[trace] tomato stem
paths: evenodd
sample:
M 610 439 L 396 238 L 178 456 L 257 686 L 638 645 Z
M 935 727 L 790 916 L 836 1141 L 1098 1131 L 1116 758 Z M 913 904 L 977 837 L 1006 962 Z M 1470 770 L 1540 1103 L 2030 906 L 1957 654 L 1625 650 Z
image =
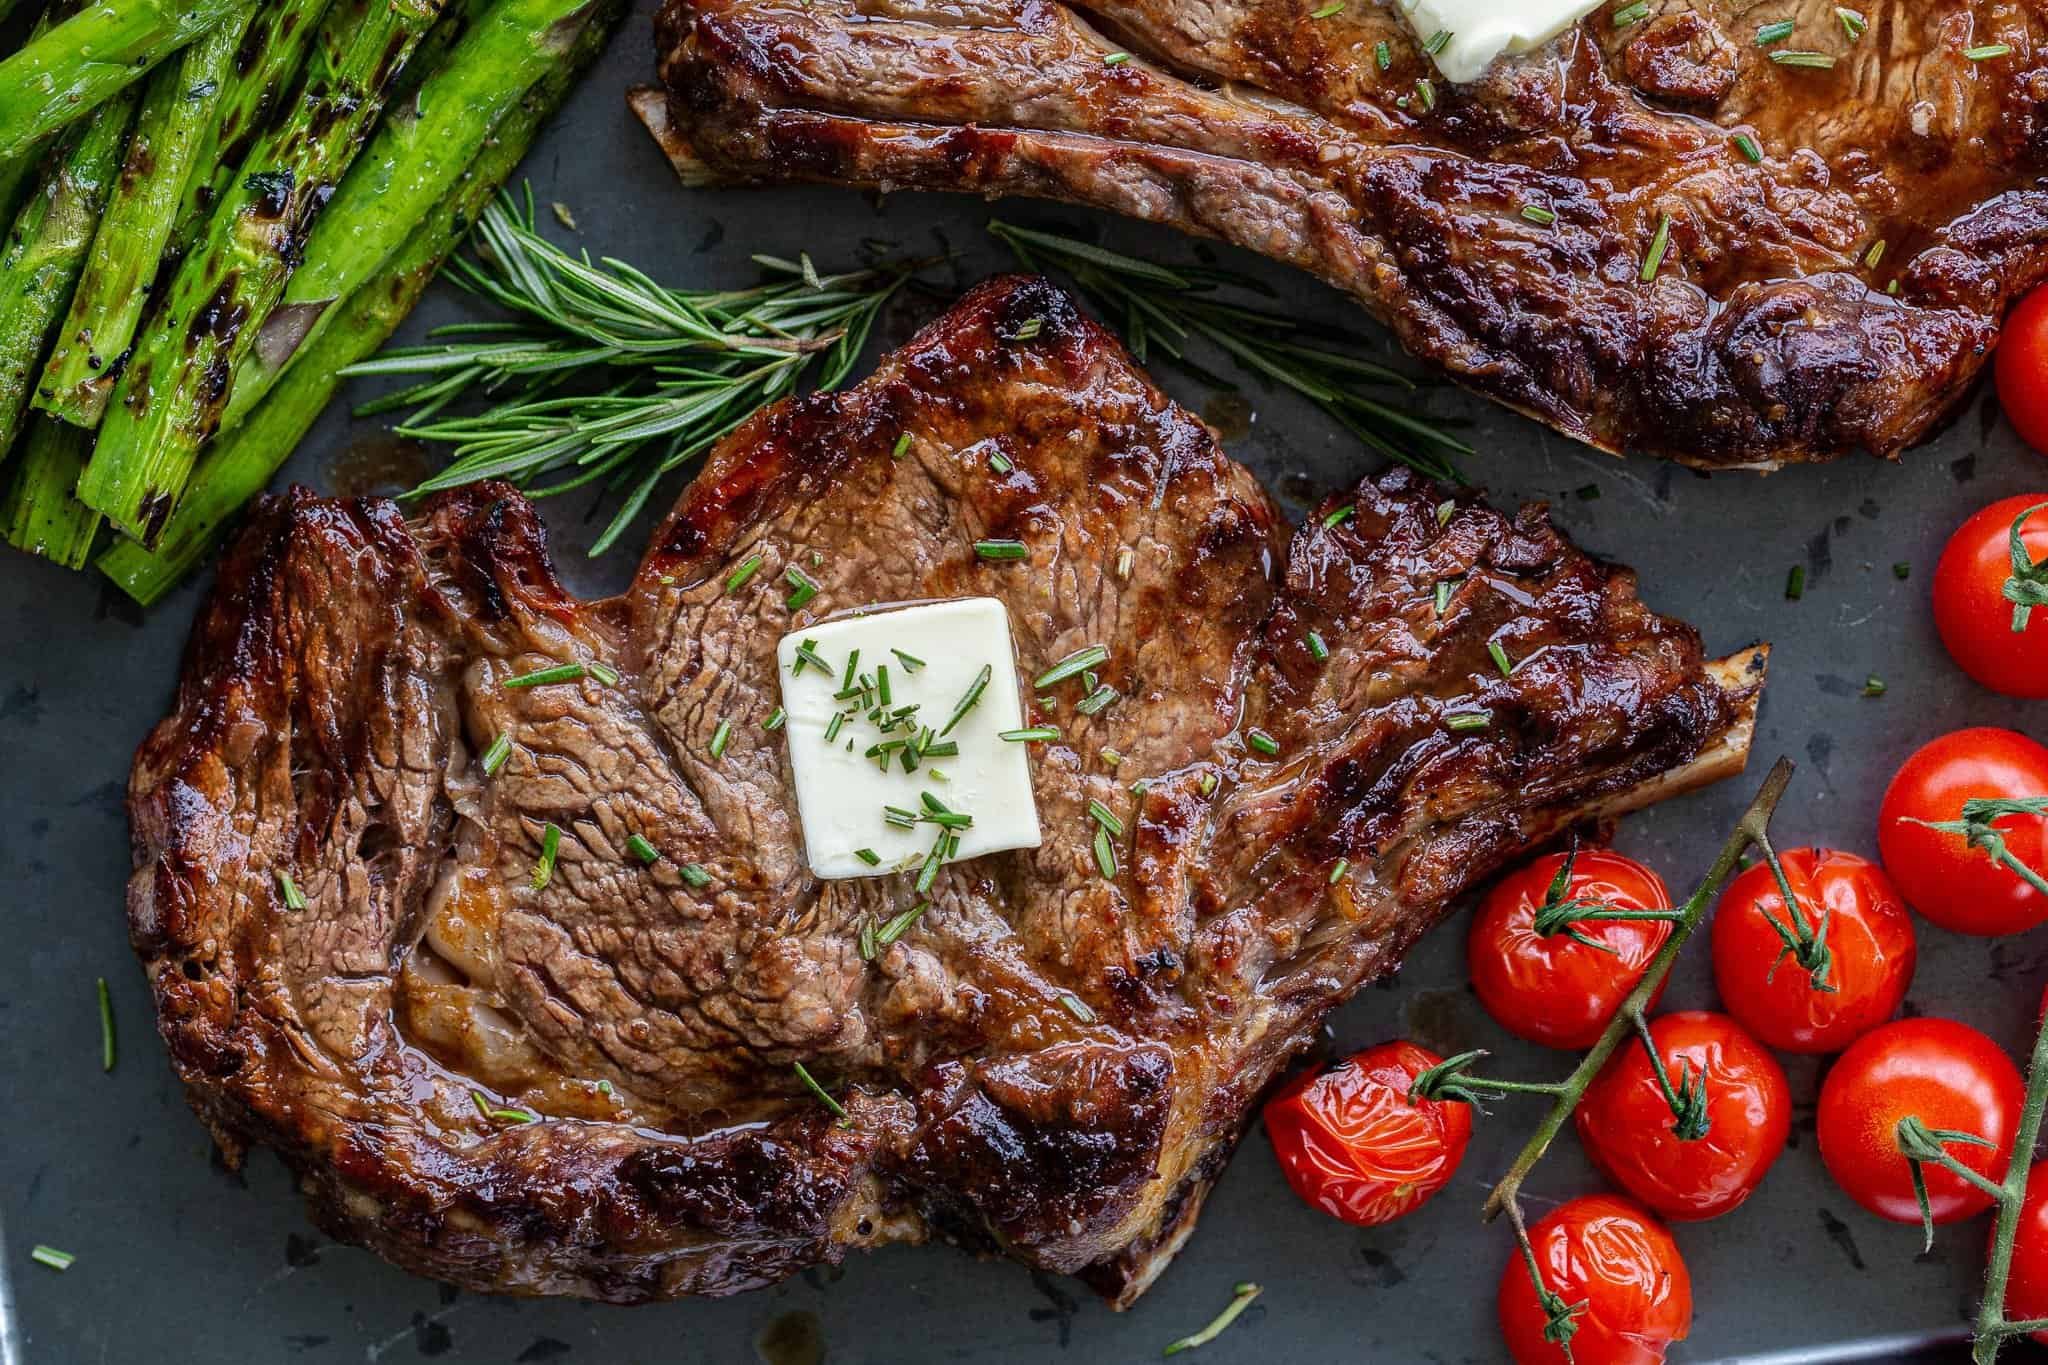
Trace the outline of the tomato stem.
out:
M 2025 508 L 2012 522 L 2009 533 L 2009 554 L 2012 571 L 2002 588 L 2002 595 L 2013 604 L 2010 628 L 2013 633 L 2022 633 L 2027 629 L 2032 609 L 2037 606 L 2048 606 L 2048 556 L 2037 562 L 2031 559 L 2023 538 L 2023 526 L 2030 517 L 2048 507 L 2048 501 Z
M 1774 848 L 1766 835 L 1756 840 L 1786 906 L 1789 928 L 1759 906 L 1759 913 L 1779 936 L 1784 945 L 1769 975 L 1774 975 L 1778 966 L 1788 954 L 1808 973 L 1810 986 L 1818 992 L 1833 993 L 1836 989 L 1829 981 L 1832 968 L 1832 953 L 1826 942 L 1828 920 L 1825 915 L 1818 916 L 1816 924 L 1810 927 Z
M 2036 1319 L 2013 1321 L 2005 1317 L 2005 1301 L 2019 1220 L 2025 1197 L 2030 1170 L 2042 1126 L 2044 1107 L 2048 1107 L 2048 1025 L 2039 1028 L 2029 1065 L 2025 1100 L 2004 1179 L 1997 1196 L 1997 1216 L 1972 1355 L 1975 1365 L 1992 1365 L 2006 1339 L 2048 1329 L 2048 1320 Z
M 1672 1131 L 1682 1141 L 1700 1140 L 1707 1135 L 1711 1127 L 1706 1105 L 1706 1078 L 1703 1070 L 1695 1071 L 1688 1059 L 1682 1059 L 1679 1083 L 1675 1089 L 1663 1059 L 1657 1049 L 1646 1019 L 1638 1011 L 1632 1021 L 1650 1061 L 1654 1077 L 1674 1116 Z
M 1936 822 L 1905 816 L 1899 818 L 1935 831 L 1963 836 L 1969 845 L 1982 851 L 1995 863 L 2005 867 L 2044 895 L 2048 895 L 2048 880 L 2011 852 L 2004 835 L 1996 826 L 1996 820 L 2014 815 L 2048 816 L 2048 796 L 2017 798 L 1969 798 L 1964 803 L 1958 820 Z
M 1510 1093 L 1561 1095 L 1565 1090 L 1562 1082 L 1518 1082 L 1478 1077 L 1469 1073 L 1469 1066 L 1489 1055 L 1484 1049 L 1475 1049 L 1446 1059 L 1416 1075 L 1409 1091 L 1410 1102 L 1425 1100 L 1474 1104 L 1501 1098 Z
M 1603 952 L 1614 953 L 1615 949 L 1577 929 L 1578 924 L 1597 921 L 1618 922 L 1676 922 L 1680 917 L 1676 910 L 1624 909 L 1604 901 L 1571 897 L 1569 893 L 1579 847 L 1575 835 L 1562 862 L 1533 918 L 1533 932 L 1546 937 L 1562 933 L 1574 942 Z

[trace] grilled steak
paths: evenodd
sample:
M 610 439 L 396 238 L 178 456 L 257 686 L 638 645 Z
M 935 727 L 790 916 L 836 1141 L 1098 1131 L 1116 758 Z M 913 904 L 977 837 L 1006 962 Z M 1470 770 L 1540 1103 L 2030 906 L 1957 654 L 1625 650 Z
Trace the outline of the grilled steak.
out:
M 1829 459 L 1861 447 L 1889 457 L 1924 435 L 1961 394 L 1990 352 L 2006 304 L 2043 274 L 2048 223 L 2047 9 L 2037 0 L 1922 0 L 1873 6 L 1858 38 L 1830 3 L 1653 0 L 1639 21 L 1617 24 L 1617 0 L 1539 52 L 1498 63 L 1476 84 L 1443 83 L 1393 0 L 1353 0 L 1335 11 L 1298 0 L 1192 5 L 1156 0 L 668 0 L 656 32 L 665 89 L 635 91 L 634 104 L 688 183 L 806 180 L 1063 198 L 1216 237 L 1311 270 L 1359 299 L 1413 350 L 1471 386 L 1584 442 L 1719 468 Z M 1758 26 L 1785 20 L 1793 36 L 1766 46 Z
M 1575 820 L 1615 812 L 1738 768 L 1745 758 L 1763 657 L 1704 663 L 1695 633 L 1639 604 L 1629 574 L 1578 553 L 1533 508 L 1512 519 L 1401 472 L 1365 482 L 1292 536 L 1253 477 L 1135 370 L 1116 342 L 1042 279 L 1004 278 L 981 286 L 848 393 L 793 399 L 758 414 L 709 457 L 620 598 L 583 603 L 559 586 L 532 506 L 503 485 L 444 494 L 408 522 L 389 501 L 268 497 L 228 554 L 196 628 L 174 709 L 141 747 L 132 778 L 131 935 L 152 982 L 162 1033 L 194 1105 L 231 1157 L 264 1142 L 296 1168 L 322 1225 L 411 1269 L 475 1288 L 633 1301 L 758 1287 L 854 1247 L 940 1236 L 1083 1277 L 1119 1304 L 1134 1299 L 1180 1244 L 1259 1094 L 1336 1004 L 1399 957 L 1462 890 Z M 876 601 L 991 594 L 1008 604 L 1024 677 L 1094 641 L 1122 702 L 1090 717 L 1061 700 L 1033 766 L 1045 846 L 946 866 L 916 924 L 865 962 L 861 932 L 910 903 L 909 875 L 821 883 L 808 874 L 781 736 L 762 727 L 780 695 L 773 647 L 790 624 Z M 1114 879 L 1090 855 L 1092 798 L 1127 824 Z M 987 535 L 1026 541 L 1028 562 L 984 563 L 970 547 Z M 566 662 L 590 666 L 582 680 L 508 689 L 507 679 Z M 781 577 L 795 566 L 821 589 L 792 613 Z M 844 1104 L 845 1122 L 805 1090 L 798 1062 Z M 551 876 L 535 877 L 547 827 L 562 831 Z M 1487 642 L 1521 662 L 1503 677 Z

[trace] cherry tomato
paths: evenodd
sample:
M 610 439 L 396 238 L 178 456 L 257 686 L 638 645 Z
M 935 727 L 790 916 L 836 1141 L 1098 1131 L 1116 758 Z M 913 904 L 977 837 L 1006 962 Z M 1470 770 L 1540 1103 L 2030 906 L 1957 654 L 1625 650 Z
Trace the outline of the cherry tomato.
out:
M 2014 1321 L 2048 1318 L 2048 1161 L 2032 1166 L 2016 1231 L 2005 1302 L 2005 1318 Z M 2035 1340 L 2048 1345 L 2048 1332 L 2031 1333 Z
M 2048 697 L 2048 606 L 2034 606 L 2023 629 L 2013 630 L 2015 604 L 2005 596 L 2006 583 L 2016 575 L 2009 541 L 2014 523 L 2024 516 L 2020 531 L 2027 568 L 2048 558 L 2048 493 L 2008 498 L 1985 507 L 1965 521 L 1948 542 L 1936 567 L 1933 591 L 1935 619 L 1943 643 L 1958 665 L 1977 682 L 2004 695 L 2027 698 Z
M 1901 1119 L 1914 1115 L 1929 1129 L 1969 1133 L 1989 1140 L 1992 1146 L 1950 1141 L 1944 1148 L 1968 1167 L 1996 1181 L 2002 1179 L 2024 1100 L 2024 1085 L 2014 1063 L 1987 1036 L 1958 1022 L 1931 1018 L 1895 1020 L 1863 1036 L 1837 1060 L 1823 1084 L 1818 1109 L 1818 1141 L 1824 1164 L 1840 1188 L 1868 1211 L 1896 1222 L 1920 1222 L 1909 1164 L 1899 1149 L 1896 1130 Z M 1990 1196 L 1934 1163 L 1922 1166 L 1934 1222 L 1947 1223 L 1971 1216 L 1989 1205 Z
M 1558 1049 L 1585 1049 L 1597 1040 L 1616 1007 L 1637 982 L 1673 929 L 1669 921 L 1579 921 L 1572 928 L 1602 947 L 1591 947 L 1562 932 L 1539 934 L 1534 924 L 1566 855 L 1539 857 L 1503 878 L 1488 893 L 1477 912 L 1468 939 L 1468 971 L 1480 1001 L 1493 1018 L 1518 1037 Z M 1624 910 L 1666 911 L 1672 907 L 1667 889 L 1655 872 L 1635 861 L 1605 849 L 1577 852 L 1564 898 L 1603 903 Z
M 1413 1079 L 1443 1059 L 1409 1042 L 1389 1042 L 1294 1079 L 1265 1105 L 1263 1119 L 1288 1183 L 1304 1201 L 1339 1219 L 1365 1227 L 1385 1223 L 1414 1210 L 1437 1193 L 1455 1173 L 1469 1142 L 1473 1123 L 1469 1104 L 1409 1099 Z
M 1703 1092 L 1704 1100 L 1684 1122 L 1677 1118 L 1640 1039 L 1624 1044 L 1595 1077 L 1575 1115 L 1579 1137 L 1595 1164 L 1621 1188 L 1660 1215 L 1671 1220 L 1701 1220 L 1729 1212 L 1749 1197 L 1782 1151 L 1789 1133 L 1791 1102 L 1786 1075 L 1771 1054 L 1728 1015 L 1693 1010 L 1653 1019 L 1649 1028 L 1670 1084 L 1681 1097 Z M 1696 1122 L 1705 1126 L 1696 1136 L 1684 1136 Z
M 1977 728 L 1952 732 L 1925 745 L 1902 764 L 1882 798 L 1878 840 L 1883 864 L 1913 907 L 1938 925 L 1964 934 L 1994 935 L 2024 931 L 2048 918 L 2048 897 L 1960 833 L 1932 829 L 1913 821 L 1948 822 L 1960 819 L 1966 799 L 1975 798 L 2011 799 L 2048 796 L 2048 748 L 2007 729 Z M 2043 868 L 2048 818 L 2015 813 L 1994 819 L 1990 825 L 2004 840 L 2007 854 L 2038 873 Z
M 1800 924 L 1787 913 L 1782 893 L 1767 863 L 1758 863 L 1737 876 L 1721 897 L 1712 928 L 1712 954 L 1717 988 L 1724 1006 L 1751 1033 L 1771 1048 L 1798 1053 L 1837 1052 L 1896 1013 L 1912 980 L 1917 958 L 1916 936 L 1902 896 L 1881 867 L 1857 855 L 1828 849 L 1792 849 L 1778 859 L 1799 908 Z M 1786 952 L 1786 943 L 1773 922 L 1797 938 L 1819 943 L 1826 956 L 1823 989 L 1816 986 L 1809 958 Z
M 2037 289 L 2028 294 L 2008 316 L 1995 355 L 1995 373 L 2000 404 L 2022 438 L 2037 451 L 2048 452 L 2048 290 Z
M 1602 1194 L 1568 1201 L 1530 1229 L 1531 1244 L 1546 1288 L 1568 1305 L 1583 1304 L 1570 1339 L 1571 1359 L 1584 1365 L 1652 1365 L 1663 1360 L 1670 1343 L 1685 1339 L 1691 1325 L 1692 1301 L 1690 1275 L 1670 1234 L 1648 1212 L 1629 1200 Z M 1498 1299 L 1499 1321 L 1516 1365 L 1564 1365 L 1565 1351 L 1543 1336 L 1548 1319 L 1521 1255 L 1515 1254 L 1502 1275 Z

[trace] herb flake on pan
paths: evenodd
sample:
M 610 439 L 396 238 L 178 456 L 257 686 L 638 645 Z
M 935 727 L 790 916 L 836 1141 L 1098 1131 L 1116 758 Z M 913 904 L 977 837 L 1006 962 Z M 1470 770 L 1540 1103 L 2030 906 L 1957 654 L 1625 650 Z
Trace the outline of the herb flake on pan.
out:
M 1199 1331 L 1174 1341 L 1165 1348 L 1163 1355 L 1170 1356 L 1209 1344 L 1230 1327 L 1263 1290 L 1257 1283 L 1243 1282 L 1235 1286 L 1231 1302 L 1217 1317 Z
M 101 1036 L 101 1061 L 103 1073 L 110 1073 L 115 1069 L 117 1054 L 116 1028 L 108 984 L 104 976 L 96 980 L 96 994 Z

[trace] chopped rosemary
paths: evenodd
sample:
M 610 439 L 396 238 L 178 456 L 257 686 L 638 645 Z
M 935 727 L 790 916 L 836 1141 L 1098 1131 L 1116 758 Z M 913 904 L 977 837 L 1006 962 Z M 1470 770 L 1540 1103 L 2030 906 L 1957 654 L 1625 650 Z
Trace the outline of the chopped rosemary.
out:
M 1416 94 L 1425 112 L 1433 110 L 1436 102 L 1436 96 L 1434 82 L 1427 77 L 1418 77 L 1415 83 Z
M 527 1110 L 493 1105 L 480 1090 L 471 1091 L 473 1104 L 481 1116 L 488 1120 L 523 1124 L 537 1123 L 540 1116 Z
M 557 858 L 561 836 L 561 830 L 551 822 L 546 822 L 543 829 L 540 854 L 534 866 L 531 879 L 531 887 L 536 891 L 544 889 L 550 881 Z
M 1115 66 L 1123 64 L 1130 60 L 1130 54 L 1126 52 L 1116 52 L 1105 55 L 1102 60 L 1105 66 Z
M 1529 221 L 1539 225 L 1548 226 L 1555 223 L 1557 215 L 1549 208 L 1533 204 L 1524 204 L 1520 210 L 1520 216 Z
M 1088 815 L 1115 837 L 1121 838 L 1125 832 L 1125 826 L 1119 818 L 1098 800 L 1090 799 L 1086 807 Z
M 847 714 L 843 712 L 835 712 L 828 722 L 822 738 L 828 744 L 836 741 L 840 733 Z
M 815 641 L 810 639 L 801 640 L 793 652 L 795 660 L 791 669 L 792 676 L 799 676 L 806 664 L 818 669 L 829 676 L 832 671 L 831 667 L 815 649 Z
M 709 885 L 712 879 L 710 873 L 700 864 L 693 862 L 682 865 L 679 870 L 684 882 L 692 888 L 700 890 Z
M 1312 11 L 1309 16 L 1312 20 L 1319 20 L 1333 17 L 1344 9 L 1345 5 L 1344 0 L 1332 0 Z
M 1867 31 L 1868 19 L 1859 11 L 1845 7 L 1837 6 L 1834 11 L 1849 41 L 1855 42 Z
M 1831 69 L 1837 62 L 1833 55 L 1817 51 L 1807 50 L 1780 49 L 1769 53 L 1770 60 L 1778 65 L 1818 69 Z
M 1447 499 L 1437 504 L 1435 511 L 1436 522 L 1439 528 L 1446 527 L 1456 511 L 1456 504 L 1454 499 Z
M 1065 657 L 1034 679 L 1033 687 L 1042 689 L 1079 675 L 1107 660 L 1110 654 L 1106 647 L 1099 645 L 1090 645 Z
M 1993 59 L 2011 54 L 2014 50 L 2012 44 L 2000 42 L 1965 49 L 1962 55 L 1968 60 L 1975 62 Z
M 588 665 L 589 675 L 595 679 L 602 685 L 608 687 L 616 687 L 620 680 L 620 675 L 607 664 L 600 661 L 594 661 Z
M 900 649 L 892 648 L 890 652 L 898 659 L 907 673 L 914 673 L 919 669 L 926 666 L 926 661 Z
M 1452 583 L 1446 579 L 1435 583 L 1433 590 L 1433 603 L 1436 614 L 1440 617 L 1445 613 L 1449 605 L 1453 589 Z
M 1505 649 L 1498 640 L 1489 640 L 1487 646 L 1489 654 L 1497 668 L 1503 677 L 1512 676 L 1513 666 Z
M 1782 42 L 1791 37 L 1796 29 L 1796 22 L 1788 20 L 1770 23 L 1759 27 L 1756 31 L 1756 42 L 1758 46 L 1768 46 Z
M 745 560 L 729 574 L 725 582 L 725 591 L 727 595 L 733 594 L 751 580 L 763 565 L 764 556 L 756 552 Z
M 1761 164 L 1764 158 L 1761 147 L 1749 133 L 1738 133 L 1731 140 L 1743 156 L 1753 164 Z
M 1863 259 L 1865 267 L 1874 269 L 1880 264 L 1887 247 L 1887 240 L 1879 239 L 1867 251 Z
M 1278 755 L 1281 747 L 1278 741 L 1262 729 L 1254 728 L 1247 733 L 1246 739 L 1251 748 L 1268 757 Z
M 304 911 L 307 907 L 307 902 L 302 892 L 288 871 L 280 869 L 276 873 L 276 878 L 285 908 L 291 911 Z
M 502 685 L 507 688 L 524 688 L 578 680 L 585 676 L 586 670 L 581 663 L 569 663 L 549 667 L 506 679 Z
M 1797 601 L 1803 597 L 1806 580 L 1806 568 L 1802 565 L 1794 565 L 1788 573 L 1785 590 L 1785 596 L 1788 600 Z
M 1026 341 L 1034 339 L 1040 335 L 1043 327 L 1043 321 L 1042 317 L 1033 316 L 1017 327 L 1013 335 L 1015 340 Z
M 1123 757 L 1117 749 L 1105 746 L 1099 750 L 1099 757 L 1106 766 L 1114 770 L 1120 767 Z
M 1867 677 L 1862 689 L 1862 694 L 1867 697 L 1878 697 L 1884 695 L 1887 690 L 1887 685 L 1883 679 L 1877 675 L 1873 674 Z
M 1355 505 L 1347 504 L 1336 509 L 1322 518 L 1322 524 L 1325 529 L 1332 529 L 1351 518 L 1355 513 Z
M 59 1272 L 67 1271 L 75 1262 L 76 1258 L 74 1254 L 46 1245 L 38 1244 L 31 1249 L 30 1258 L 37 1263 Z
M 836 1116 L 839 1127 L 849 1127 L 851 1122 L 847 1110 L 815 1080 L 801 1061 L 793 1061 L 792 1066 L 797 1076 L 805 1087 Z
M 920 901 L 893 917 L 879 928 L 875 935 L 876 948 L 886 948 L 902 937 L 931 907 L 931 903 L 925 899 Z
M 891 451 L 892 458 L 901 459 L 910 449 L 913 443 L 913 435 L 907 431 L 900 434 Z
M 1059 1003 L 1078 1021 L 1084 1024 L 1093 1024 L 1097 1017 L 1094 1011 L 1076 995 L 1071 992 L 1065 992 L 1059 998 Z
M 876 693 L 880 706 L 889 708 L 893 703 L 892 691 L 886 665 L 878 665 L 876 675 Z
M 1391 44 L 1383 40 L 1375 43 L 1374 52 L 1375 61 L 1379 70 L 1383 72 L 1391 68 L 1392 61 Z
M 1098 871 L 1104 880 L 1114 880 L 1118 872 L 1118 865 L 1114 849 L 1107 828 L 1097 827 L 1092 846 L 1094 857 Z
M 1349 869 L 1348 859 L 1340 857 L 1332 869 L 1328 877 L 1328 884 L 1333 885 L 1344 878 Z
M 1451 31 L 1446 28 L 1441 28 L 1422 40 L 1422 50 L 1433 57 L 1451 45 Z
M 1649 0 L 1638 0 L 1615 12 L 1612 18 L 1612 23 L 1615 28 L 1625 28 L 1639 22 L 1650 14 L 1651 6 Z
M 990 454 L 988 458 L 988 464 L 993 471 L 999 474 L 1007 474 L 1013 471 L 1014 466 L 1010 460 L 998 450 Z
M 1035 726 L 1002 731 L 997 735 L 1000 740 L 1016 743 L 1043 742 L 1057 740 L 1060 736 L 1060 731 L 1054 726 Z
M 928 895 L 936 880 L 942 860 L 946 856 L 951 836 L 943 827 L 937 837 L 933 846 L 921 866 L 915 884 L 915 892 L 920 898 Z
M 96 993 L 101 1035 L 101 1057 L 103 1073 L 112 1073 L 116 1063 L 116 1029 L 109 988 L 105 977 L 96 979 Z
M 486 776 L 495 776 L 508 760 L 512 749 L 512 744 L 508 732 L 500 732 L 488 747 L 482 756 L 481 765 Z
M 1080 714 L 1094 716 L 1106 709 L 1118 699 L 1119 691 L 1113 687 L 1105 684 L 1097 687 L 1082 700 L 1075 705 L 1075 711 Z
M 1669 250 L 1672 221 L 1670 213 L 1663 213 L 1641 267 L 1640 278 L 1645 283 L 1654 281 Z
M 729 744 L 733 727 L 728 719 L 721 718 L 716 727 L 708 745 L 709 756 L 714 761 L 720 761 Z
M 777 705 L 763 723 L 763 729 L 770 732 L 778 731 L 786 724 L 787 716 L 784 707 Z
M 864 847 L 855 850 L 855 856 L 868 866 L 878 866 L 881 861 L 880 855 L 872 849 Z
M 785 569 L 784 579 L 793 589 L 784 601 L 787 610 L 796 611 L 808 604 L 820 592 L 820 586 L 799 568 L 793 565 Z
M 661 855 L 654 845 L 638 832 L 629 835 L 626 840 L 626 847 L 629 853 L 644 865 L 651 865 L 658 861 Z
M 1009 561 L 1024 560 L 1029 557 L 1029 549 L 1023 542 L 1012 539 L 988 539 L 975 541 L 973 549 L 977 557 L 985 561 Z
M 1307 633 L 1306 639 L 1308 647 L 1313 658 L 1319 662 L 1325 662 L 1330 658 L 1330 652 L 1326 643 L 1317 631 L 1311 630 Z
M 1482 708 L 1476 710 L 1447 714 L 1443 722 L 1446 728 L 1455 731 L 1473 731 L 1487 728 L 1491 724 L 1492 714 L 1490 710 Z
M 1909 579 L 1912 566 L 1907 562 L 1895 562 L 1892 567 L 1893 576 L 1900 581 L 1905 581 Z
M 945 725 L 938 730 L 938 735 L 942 737 L 950 733 L 979 701 L 993 676 L 992 665 L 984 665 L 954 708 Z
M 897 806 L 885 805 L 883 809 L 885 822 L 894 827 L 905 829 L 914 828 L 918 818 L 917 813 Z
M 1198 781 L 1198 788 L 1202 796 L 1208 797 L 1214 794 L 1218 785 L 1217 775 L 1212 771 L 1203 773 Z

